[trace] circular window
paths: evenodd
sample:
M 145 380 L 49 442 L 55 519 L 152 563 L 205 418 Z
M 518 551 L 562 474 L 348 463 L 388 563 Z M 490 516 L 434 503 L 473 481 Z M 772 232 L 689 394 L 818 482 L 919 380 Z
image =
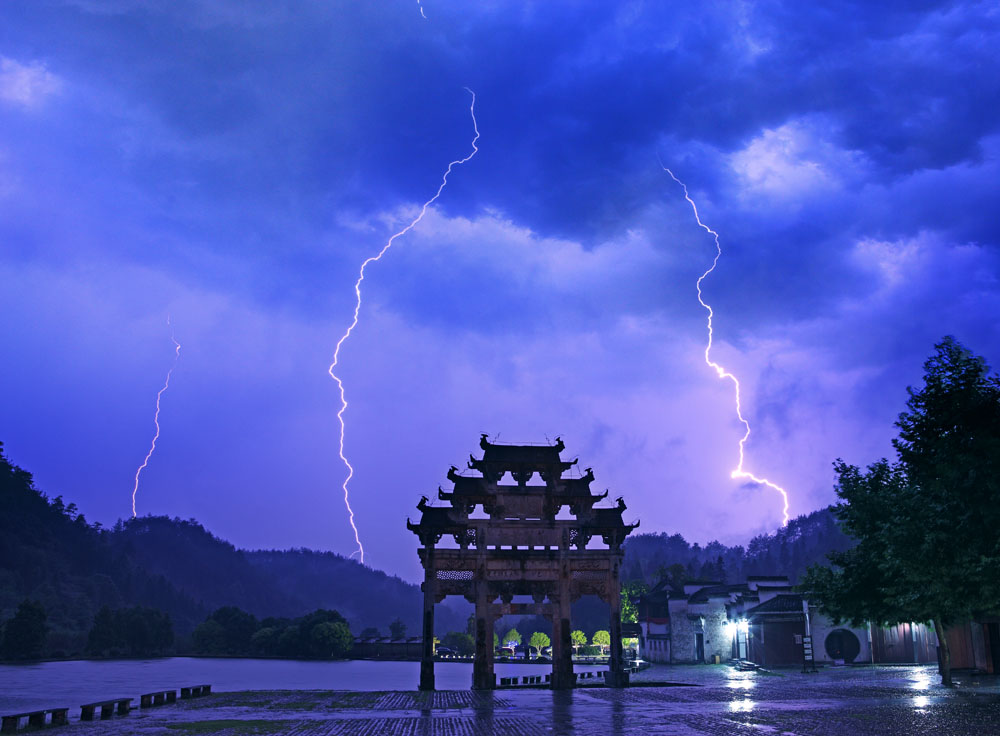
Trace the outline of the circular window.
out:
M 828 656 L 834 660 L 843 660 L 844 664 L 853 662 L 860 652 L 860 643 L 858 637 L 851 631 L 847 629 L 836 629 L 827 636 L 825 642 L 825 649 Z

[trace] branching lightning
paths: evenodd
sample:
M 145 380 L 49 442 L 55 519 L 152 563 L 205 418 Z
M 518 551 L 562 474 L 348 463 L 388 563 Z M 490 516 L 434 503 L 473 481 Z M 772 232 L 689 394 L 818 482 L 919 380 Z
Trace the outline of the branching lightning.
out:
M 356 298 L 352 322 L 337 343 L 328 373 L 337 384 L 340 397 L 341 407 L 337 414 L 339 425 L 339 456 L 349 472 L 342 484 L 344 500 L 349 516 L 349 520 L 358 548 L 350 556 L 358 554 L 360 562 L 364 563 L 364 550 L 354 518 L 354 513 L 349 501 L 348 485 L 354 474 L 354 469 L 346 457 L 344 447 L 346 427 L 344 417 L 348 404 L 342 379 L 336 375 L 335 370 L 339 363 L 341 348 L 358 324 L 362 300 L 361 285 L 364 280 L 366 268 L 371 264 L 380 260 L 391 247 L 396 239 L 404 235 L 416 226 L 424 217 L 428 209 L 440 196 L 454 167 L 465 163 L 472 159 L 478 151 L 477 142 L 480 136 L 474 110 L 476 98 L 475 93 L 466 87 L 472 98 L 469 108 L 475 134 L 472 143 L 472 152 L 464 158 L 450 161 L 434 196 L 424 203 L 418 215 L 405 227 L 390 237 L 386 243 L 377 254 L 366 259 L 361 265 L 358 278 L 354 286 Z
M 160 428 L 159 419 L 161 398 L 165 391 L 169 388 L 169 384 L 172 373 L 177 364 L 181 347 L 180 343 L 176 341 L 173 330 L 171 325 L 171 340 L 175 346 L 175 354 L 173 362 L 167 373 L 165 383 L 156 395 L 156 406 L 154 416 L 155 433 L 152 440 L 150 449 L 136 472 L 132 497 L 132 517 L 136 518 L 136 498 L 139 482 L 141 472 L 146 468 L 149 461 L 156 448 L 156 443 L 160 434 Z M 167 321 L 168 326 L 170 326 L 170 319 L 168 314 Z
M 742 414 L 740 384 L 736 376 L 711 359 L 710 354 L 713 343 L 713 321 L 714 313 L 712 307 L 703 300 L 702 283 L 715 269 L 722 254 L 718 233 L 710 228 L 702 222 L 696 204 L 689 195 L 686 185 L 679 179 L 661 161 L 661 166 L 683 190 L 685 198 L 692 208 L 697 224 L 714 238 L 716 253 L 711 265 L 698 279 L 696 283 L 698 301 L 707 312 L 708 341 L 704 353 L 705 362 L 716 371 L 718 377 L 731 380 L 735 390 L 735 403 L 737 416 L 746 431 L 739 443 L 739 463 L 730 476 L 735 479 L 749 480 L 761 485 L 765 485 L 779 492 L 783 499 L 783 525 L 787 525 L 789 520 L 789 499 L 785 489 L 765 478 L 758 477 L 744 469 L 745 445 L 751 435 L 751 426 Z

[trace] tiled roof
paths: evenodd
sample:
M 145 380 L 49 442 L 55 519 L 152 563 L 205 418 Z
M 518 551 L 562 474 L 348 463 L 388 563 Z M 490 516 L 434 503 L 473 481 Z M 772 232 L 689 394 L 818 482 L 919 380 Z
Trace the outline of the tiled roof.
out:
M 761 614 L 786 613 L 802 613 L 802 596 L 795 594 L 780 594 L 746 611 L 746 616 L 749 617 Z
M 716 585 L 704 588 L 691 595 L 689 599 L 689 603 L 700 603 L 707 602 L 709 598 L 718 597 L 728 597 L 734 592 L 740 592 L 746 590 L 746 586 L 741 584 L 733 585 Z

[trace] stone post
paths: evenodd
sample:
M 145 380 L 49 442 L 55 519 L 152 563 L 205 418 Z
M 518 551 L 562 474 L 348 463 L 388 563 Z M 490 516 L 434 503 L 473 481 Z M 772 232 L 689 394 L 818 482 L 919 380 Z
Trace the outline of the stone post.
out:
M 561 583 L 558 600 L 554 601 L 552 650 L 553 658 L 552 689 L 569 689 L 575 686 L 575 679 L 573 673 L 569 585 Z
M 434 610 L 436 590 L 436 573 L 433 556 L 433 547 L 428 545 L 427 552 L 425 580 L 422 586 L 423 592 L 423 611 L 422 644 L 419 689 L 423 691 L 431 691 L 435 690 L 434 665 Z
M 493 644 L 494 622 L 491 601 L 487 591 L 487 585 L 486 581 L 480 581 L 476 587 L 476 606 L 475 611 L 476 631 L 475 642 L 476 648 L 473 666 L 473 678 L 472 689 L 477 690 L 495 690 L 496 684 L 494 669 L 494 651 Z
M 621 599 L 617 580 L 613 580 L 608 593 L 610 612 L 610 623 L 609 627 L 610 639 L 609 662 L 610 678 L 608 684 L 612 687 L 626 687 L 628 683 L 628 675 L 623 670 L 621 611 Z

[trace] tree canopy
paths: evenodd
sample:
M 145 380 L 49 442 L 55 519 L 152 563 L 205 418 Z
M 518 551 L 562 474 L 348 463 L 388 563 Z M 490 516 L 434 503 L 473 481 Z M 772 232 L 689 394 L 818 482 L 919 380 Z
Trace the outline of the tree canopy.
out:
M 337 611 L 321 609 L 295 619 L 270 617 L 258 622 L 255 617 L 235 607 L 227 606 L 217 610 L 195 629 L 193 636 L 196 650 L 203 654 L 259 655 L 311 659 L 323 659 L 345 657 L 353 647 L 353 637 L 346 621 Z
M 407 625 L 398 617 L 389 624 L 390 636 L 393 639 L 400 639 L 405 638 L 406 635 Z
M 542 632 L 536 631 L 531 636 L 529 642 L 529 646 L 540 652 L 542 649 L 551 645 L 550 637 Z
M 166 653 L 174 643 L 174 634 L 171 620 L 168 614 L 154 608 L 134 607 L 114 610 L 106 606 L 98 611 L 88 634 L 87 653 L 93 656 L 120 656 L 125 655 L 135 657 L 157 656 Z
M 474 637 L 465 632 L 450 632 L 444 636 L 441 642 L 443 646 L 450 648 L 460 655 L 465 656 L 472 656 L 475 651 L 475 642 Z
M 19 606 L 13 618 L 7 621 L 4 627 L 2 641 L 0 641 L 0 652 L 5 659 L 34 659 L 41 656 L 48 631 L 46 610 L 38 601 L 24 600 Z
M 950 684 L 950 657 L 944 630 L 950 624 L 997 612 L 1000 589 L 1000 446 L 1000 381 L 983 360 L 949 337 L 936 346 L 935 354 L 924 364 L 924 386 L 919 389 L 908 388 L 907 409 L 896 422 L 900 435 L 892 442 L 899 458 L 894 462 L 883 459 L 863 470 L 838 460 L 835 466 L 838 478 L 836 515 L 847 533 L 859 541 L 853 549 L 829 555 L 836 568 L 812 567 L 803 584 L 828 615 L 857 624 L 867 619 L 884 625 L 910 621 L 933 621 L 941 646 L 943 683 Z

